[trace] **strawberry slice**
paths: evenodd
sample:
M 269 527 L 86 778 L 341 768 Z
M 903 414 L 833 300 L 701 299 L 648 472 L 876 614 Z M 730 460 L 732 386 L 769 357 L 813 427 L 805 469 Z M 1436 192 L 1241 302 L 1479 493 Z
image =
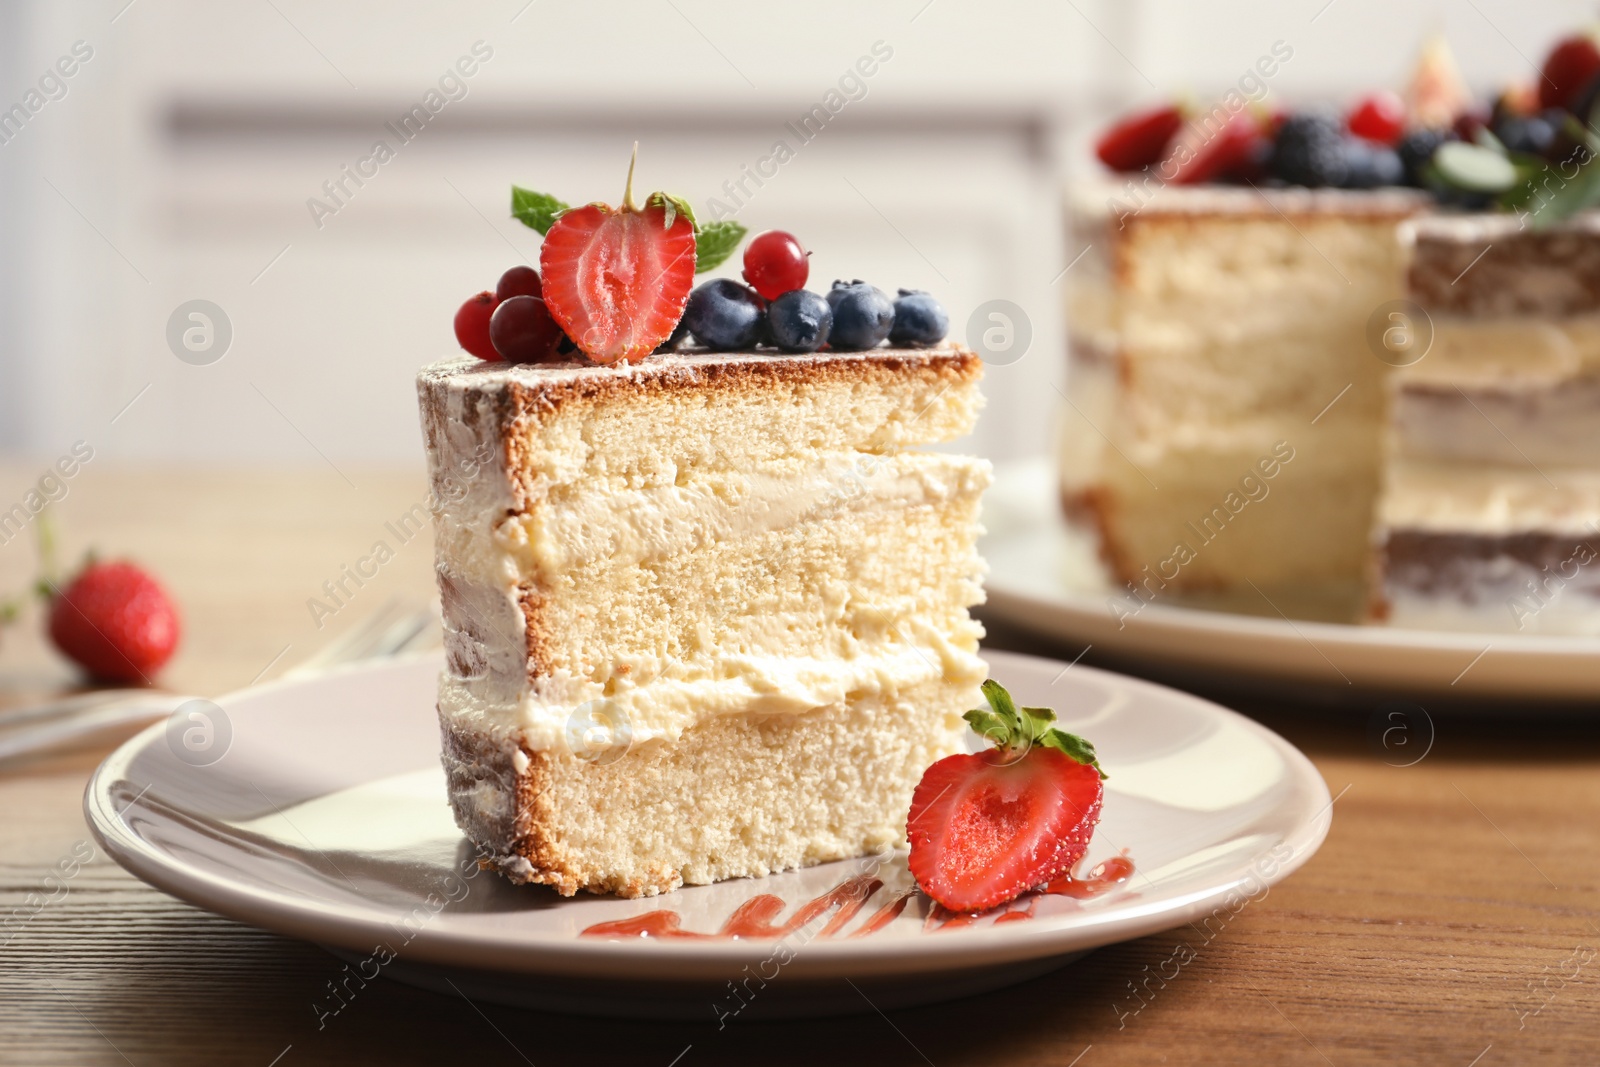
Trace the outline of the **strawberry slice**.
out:
M 1200 184 L 1227 177 L 1248 176 L 1264 139 L 1260 122 L 1250 113 L 1242 111 L 1232 115 L 1215 131 L 1199 122 L 1174 143 L 1162 170 L 1174 184 Z
M 671 335 L 682 316 L 693 282 L 696 265 L 696 239 L 692 213 L 685 201 L 659 192 L 649 195 L 642 207 L 634 202 L 632 187 L 634 166 L 631 162 L 622 206 L 615 208 L 600 202 L 566 211 L 549 228 L 540 253 L 543 298 L 557 324 L 590 359 L 599 364 L 643 360 Z
M 967 712 L 966 721 L 998 746 L 984 753 L 953 755 L 929 767 L 913 794 L 908 820 L 909 868 L 922 890 L 950 911 L 973 912 L 995 907 L 1070 871 L 1085 854 L 1102 808 L 1102 774 L 1090 742 L 1050 726 L 1055 715 L 1045 708 L 1018 708 L 1002 685 L 990 679 L 983 688 L 989 708 Z
M 1120 120 L 1101 136 L 1096 146 L 1096 154 L 1107 167 L 1120 172 L 1138 171 L 1159 162 L 1165 157 L 1168 145 L 1184 123 L 1183 111 L 1174 105 L 1137 113 Z

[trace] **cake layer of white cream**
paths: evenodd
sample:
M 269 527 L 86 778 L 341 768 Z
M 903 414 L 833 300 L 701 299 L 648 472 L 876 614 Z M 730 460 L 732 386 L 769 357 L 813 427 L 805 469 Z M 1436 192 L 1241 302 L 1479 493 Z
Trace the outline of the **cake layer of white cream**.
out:
M 1499 536 L 1525 531 L 1591 536 L 1600 531 L 1600 470 L 1548 467 L 1540 469 L 1526 464 L 1520 467 L 1399 459 L 1391 463 L 1379 511 L 1380 527 Z
M 509 731 L 531 749 L 573 753 L 602 759 L 604 749 L 660 740 L 675 741 L 696 724 L 714 716 L 798 714 L 863 696 L 888 697 L 933 680 L 972 688 L 976 705 L 977 689 L 987 675 L 987 667 L 973 651 L 981 632 L 976 623 L 962 623 L 954 633 L 944 633 L 913 618 L 892 619 L 887 633 L 847 648 L 754 655 L 727 653 L 677 659 L 649 656 L 619 657 L 618 671 L 603 684 L 563 672 L 537 678 L 515 702 L 482 700 L 463 681 L 447 676 L 441 692 L 440 712 L 444 719 L 477 729 Z
M 1431 318 L 1432 340 L 1422 359 L 1399 370 L 1396 377 L 1403 383 L 1421 383 L 1451 386 L 1508 389 L 1548 386 L 1581 376 L 1600 373 L 1600 316 L 1588 315 L 1559 318 L 1520 316 L 1470 317 L 1457 315 L 1441 315 Z

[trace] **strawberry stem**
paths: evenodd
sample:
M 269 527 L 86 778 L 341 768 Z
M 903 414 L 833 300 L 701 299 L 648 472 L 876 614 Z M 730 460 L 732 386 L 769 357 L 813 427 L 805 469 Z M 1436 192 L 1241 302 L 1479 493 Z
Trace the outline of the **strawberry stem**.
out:
M 622 210 L 626 212 L 635 213 L 639 211 L 639 207 L 633 197 L 633 185 L 634 173 L 637 160 L 638 144 L 636 140 L 633 145 L 633 151 L 630 163 L 622 205 Z
M 57 540 L 54 519 L 48 506 L 40 512 L 35 521 L 36 543 L 40 579 L 38 583 L 41 596 L 48 598 L 59 585 L 60 575 L 56 549 Z

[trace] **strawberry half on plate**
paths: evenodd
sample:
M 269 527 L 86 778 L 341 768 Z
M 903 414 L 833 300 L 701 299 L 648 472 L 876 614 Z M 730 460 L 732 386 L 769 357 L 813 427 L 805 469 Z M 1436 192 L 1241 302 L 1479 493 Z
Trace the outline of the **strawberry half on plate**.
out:
M 1065 874 L 1084 856 L 1101 812 L 1104 776 L 1090 742 L 1053 727 L 1054 713 L 1045 708 L 1017 707 L 1003 686 L 991 679 L 982 688 L 989 707 L 968 712 L 966 720 L 996 747 L 979 754 L 956 754 L 931 765 L 914 791 L 908 819 L 909 867 L 923 892 L 952 912 L 974 912 L 992 908 Z

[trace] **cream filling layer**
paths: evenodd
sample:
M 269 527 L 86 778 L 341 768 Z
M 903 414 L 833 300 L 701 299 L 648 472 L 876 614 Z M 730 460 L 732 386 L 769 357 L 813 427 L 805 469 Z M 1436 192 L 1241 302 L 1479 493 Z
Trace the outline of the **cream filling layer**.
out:
M 689 662 L 642 655 L 627 658 L 605 684 L 563 673 L 540 678 L 516 702 L 492 703 L 475 697 L 468 686 L 447 675 L 441 688 L 440 715 L 449 723 L 477 729 L 510 731 L 532 750 L 572 754 L 585 759 L 610 761 L 633 745 L 655 740 L 676 741 L 694 724 L 721 715 L 771 715 L 800 713 L 866 696 L 889 696 L 932 681 L 976 689 L 987 676 L 987 665 L 975 654 L 980 628 L 968 620 L 947 633 L 918 620 L 900 620 L 878 637 L 852 642 L 842 655 L 796 649 L 795 653 L 711 653 Z
M 1522 531 L 1594 534 L 1600 521 L 1600 469 L 1578 470 L 1548 466 L 1540 470 L 1477 464 L 1399 460 L 1391 464 L 1379 508 L 1379 522 L 1383 527 L 1502 535 Z
M 1432 342 L 1422 359 L 1397 371 L 1399 381 L 1471 388 L 1515 388 L 1557 385 L 1573 377 L 1600 372 L 1600 316 L 1587 315 L 1556 319 L 1526 316 L 1490 317 L 1480 318 L 1442 315 L 1432 320 Z

